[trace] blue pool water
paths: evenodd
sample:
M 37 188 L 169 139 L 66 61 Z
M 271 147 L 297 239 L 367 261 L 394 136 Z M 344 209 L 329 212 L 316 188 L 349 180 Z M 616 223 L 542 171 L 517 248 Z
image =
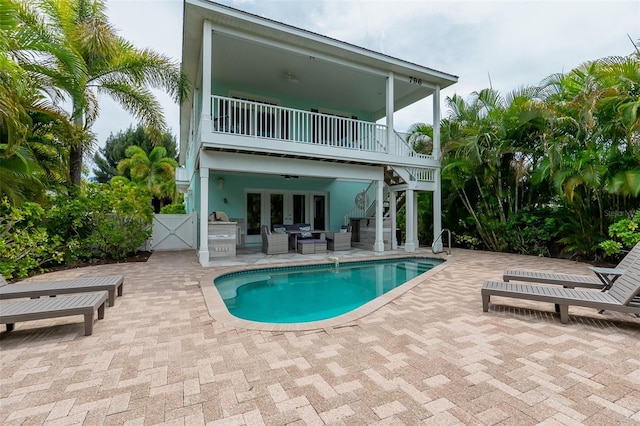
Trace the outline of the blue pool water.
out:
M 343 263 L 338 266 L 325 264 L 299 267 L 274 268 L 246 271 L 224 275 L 215 279 L 214 283 L 231 314 L 242 319 L 271 323 L 295 323 L 321 320 L 331 318 L 349 312 L 427 271 L 442 262 L 438 259 L 418 258 L 401 258 L 363 262 Z

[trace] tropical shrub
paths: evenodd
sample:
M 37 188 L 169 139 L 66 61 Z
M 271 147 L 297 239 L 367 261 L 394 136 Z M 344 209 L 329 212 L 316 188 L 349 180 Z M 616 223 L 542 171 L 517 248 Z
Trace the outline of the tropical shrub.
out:
M 186 212 L 184 204 L 170 204 L 161 208 L 160 213 L 163 214 L 186 214 Z
M 86 190 L 86 195 L 90 209 L 90 215 L 92 226 L 92 233 L 86 238 L 81 240 L 81 247 L 91 253 L 92 258 L 102 259 L 107 258 L 117 260 L 122 259 L 137 251 L 146 240 L 151 237 L 151 227 L 153 215 L 153 208 L 151 204 L 151 194 L 148 189 L 130 182 L 124 178 L 113 178 L 110 185 L 89 185 Z
M 40 272 L 51 266 L 104 259 L 120 260 L 137 251 L 150 236 L 153 211 L 151 204 L 151 193 L 148 188 L 132 183 L 124 178 L 114 178 L 110 184 L 89 184 L 68 194 L 58 194 L 51 197 L 44 207 L 32 202 L 25 202 L 19 207 L 11 205 L 7 197 L 0 202 L 0 273 L 7 278 L 24 277 L 34 272 Z
M 533 209 L 528 207 L 512 214 L 508 219 L 503 233 L 501 234 L 509 248 L 512 252 L 529 255 L 550 256 L 558 253 L 553 253 L 554 249 L 553 244 L 557 237 L 559 230 L 556 218 L 556 212 L 550 208 L 545 208 Z
M 618 253 L 624 248 L 630 249 L 640 242 L 640 210 L 637 210 L 633 216 L 629 218 L 625 218 L 618 221 L 609 226 L 609 235 L 611 239 L 601 242 L 599 247 L 603 249 L 607 255 L 611 256 Z
M 20 207 L 12 206 L 6 197 L 0 201 L 0 272 L 6 279 L 26 277 L 30 272 L 42 270 L 43 265 L 61 262 L 63 258 L 62 242 L 60 236 L 52 236 L 48 234 L 46 228 L 41 225 L 45 210 L 39 205 L 32 202 L 25 202 Z

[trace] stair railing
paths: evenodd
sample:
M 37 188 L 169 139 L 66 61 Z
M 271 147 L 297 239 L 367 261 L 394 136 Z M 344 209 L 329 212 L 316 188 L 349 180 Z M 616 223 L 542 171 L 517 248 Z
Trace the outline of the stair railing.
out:
M 451 236 L 451 232 L 448 228 L 444 228 L 440 233 L 437 238 L 435 238 L 432 244 L 432 251 L 434 254 L 439 253 L 442 251 L 436 252 L 435 248 L 434 248 L 437 242 L 442 239 L 443 234 L 446 232 L 448 235 L 448 246 L 447 255 L 451 256 L 451 249 L 452 245 L 451 240 L 452 240 Z

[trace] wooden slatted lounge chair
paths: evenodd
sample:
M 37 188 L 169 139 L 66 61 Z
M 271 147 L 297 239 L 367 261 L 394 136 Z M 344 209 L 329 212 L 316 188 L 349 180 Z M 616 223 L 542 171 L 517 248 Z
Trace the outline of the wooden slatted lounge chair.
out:
M 92 277 L 43 282 L 23 283 L 6 284 L 6 281 L 0 275 L 0 299 L 29 298 L 35 298 L 47 296 L 53 296 L 65 294 L 80 293 L 102 291 L 107 291 L 109 306 L 114 306 L 116 290 L 118 295 L 122 297 L 124 277 L 120 276 Z
M 632 264 L 636 261 L 640 261 L 640 242 L 623 258 L 616 268 L 607 268 L 589 267 L 596 274 L 591 276 L 587 275 L 572 275 L 557 273 L 511 269 L 505 270 L 503 274 L 503 281 L 507 282 L 511 281 L 534 282 L 538 283 L 562 285 L 568 288 L 582 287 L 603 290 L 607 290 L 623 272 Z
M 13 331 L 15 322 L 79 315 L 83 315 L 84 319 L 85 335 L 91 335 L 93 330 L 94 314 L 97 309 L 98 313 L 98 319 L 104 319 L 105 304 L 109 294 L 105 291 L 100 292 L 80 295 L 41 299 L 35 299 L 16 302 L 0 303 L 0 323 L 6 324 L 7 332 Z
M 592 291 L 541 285 L 531 285 L 493 281 L 484 282 L 481 292 L 484 312 L 488 312 L 491 295 L 497 296 L 539 301 L 553 303 L 558 305 L 562 324 L 568 323 L 568 306 L 575 306 L 591 307 L 600 310 L 609 310 L 640 314 L 640 303 L 635 302 L 633 298 L 640 294 L 640 262 L 633 262 L 607 292 L 596 292 Z

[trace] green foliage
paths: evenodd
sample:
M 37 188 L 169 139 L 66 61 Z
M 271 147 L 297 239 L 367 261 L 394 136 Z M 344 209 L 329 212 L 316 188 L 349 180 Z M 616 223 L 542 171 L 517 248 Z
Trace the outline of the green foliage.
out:
M 171 204 L 164 206 L 160 211 L 161 214 L 186 214 L 186 212 L 184 204 Z
M 89 184 L 80 191 L 67 195 L 60 195 L 55 198 L 48 213 L 46 222 L 49 232 L 57 235 L 66 242 L 65 260 L 69 263 L 94 259 L 121 259 L 132 253 L 136 252 L 145 240 L 150 237 L 152 217 L 151 196 L 147 188 L 134 184 L 123 178 L 114 178 L 111 184 Z
M 165 148 L 160 146 L 154 147 L 148 155 L 141 147 L 132 145 L 126 148 L 125 152 L 126 158 L 120 161 L 117 166 L 117 170 L 123 174 L 129 173 L 133 181 L 138 184 L 147 186 L 152 193 L 160 202 L 160 208 L 166 199 L 171 201 L 175 196 L 175 169 L 179 164 L 172 158 L 167 157 L 167 152 Z
M 148 189 L 132 183 L 123 178 L 114 178 L 110 185 L 90 185 L 87 189 L 87 198 L 92 207 L 91 218 L 93 225 L 93 231 L 89 238 L 82 241 L 92 254 L 94 258 L 102 258 L 123 259 L 128 255 L 137 251 L 140 247 L 151 235 L 151 226 L 153 215 L 153 209 L 151 205 L 151 194 Z
M 5 197 L 0 204 L 0 271 L 6 278 L 26 276 L 30 273 L 41 271 L 56 264 L 73 264 L 77 262 L 101 259 L 122 259 L 138 250 L 151 235 L 151 226 L 153 214 L 150 191 L 123 178 L 114 178 L 111 184 L 90 184 L 69 194 L 59 194 L 52 197 L 44 208 L 35 203 L 26 202 L 19 207 L 12 206 Z
M 456 245 L 464 248 L 473 249 L 477 249 L 481 248 L 482 244 L 481 240 L 475 236 L 466 234 L 460 235 L 454 235 L 454 240 Z
M 527 87 L 516 90 L 503 97 L 490 88 L 475 92 L 466 100 L 456 95 L 448 98 L 449 116 L 441 121 L 442 151 L 442 201 L 444 226 L 450 228 L 455 235 L 477 237 L 489 250 L 549 255 L 563 254 L 571 257 L 594 258 L 613 218 L 606 212 L 636 210 L 640 208 L 640 110 L 637 106 L 640 83 L 640 56 L 610 57 L 583 64 L 567 73 L 550 76 L 538 87 Z M 432 135 L 429 126 L 414 125 L 408 139 L 423 150 Z M 608 241 L 609 251 L 617 248 Z
M 550 256 L 553 250 L 553 243 L 556 239 L 559 231 L 556 216 L 556 212 L 549 208 L 542 208 L 538 210 L 527 208 L 515 213 L 509 217 L 503 234 L 506 244 L 512 252 L 522 254 L 544 256 Z
M 53 262 L 62 262 L 61 238 L 55 236 L 50 236 L 45 228 L 41 226 L 44 213 L 43 208 L 36 203 L 26 202 L 19 207 L 12 206 L 5 197 L 0 203 L 0 272 L 6 279 L 26 277 L 29 272 L 41 270 L 43 265 Z
M 625 218 L 618 221 L 609 226 L 609 235 L 611 239 L 604 241 L 599 244 L 599 247 L 603 249 L 607 255 L 611 256 L 620 252 L 624 248 L 630 249 L 640 242 L 640 210 L 637 210 L 631 218 Z
M 147 155 L 157 146 L 163 146 L 166 150 L 166 157 L 176 159 L 177 155 L 177 146 L 175 138 L 170 132 L 164 132 L 161 136 L 160 140 L 154 143 L 150 135 L 141 125 L 135 128 L 130 127 L 125 131 L 119 131 L 115 135 L 111 134 L 107 140 L 104 147 L 100 149 L 94 156 L 94 161 L 97 167 L 92 170 L 98 183 L 108 183 L 114 177 L 120 174 L 117 169 L 117 166 L 120 161 L 126 158 L 125 151 L 129 146 L 139 146 Z M 131 177 L 127 172 L 125 176 L 130 179 Z

